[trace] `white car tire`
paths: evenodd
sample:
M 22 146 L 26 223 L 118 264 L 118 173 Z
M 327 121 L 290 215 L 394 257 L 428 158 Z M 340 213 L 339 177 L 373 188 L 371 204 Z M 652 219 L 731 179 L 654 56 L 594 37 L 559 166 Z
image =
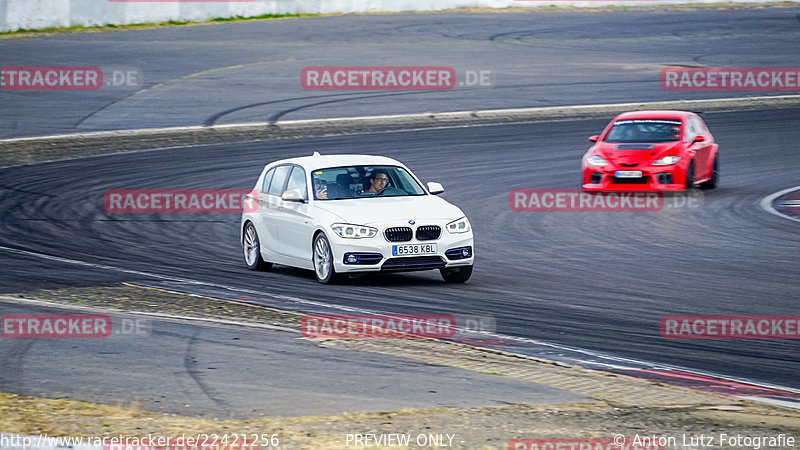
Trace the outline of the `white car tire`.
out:
M 249 270 L 261 270 L 266 271 L 272 269 L 272 263 L 269 263 L 263 260 L 260 247 L 260 241 L 256 229 L 252 222 L 248 222 L 244 229 L 242 243 L 245 262 Z
M 469 265 L 470 266 L 461 266 L 450 268 L 441 268 L 440 271 L 441 275 L 444 280 L 449 283 L 463 283 L 467 281 L 471 277 L 473 266 Z
M 313 244 L 313 253 L 312 260 L 317 281 L 324 284 L 334 284 L 342 280 L 342 275 L 336 273 L 334 265 L 334 259 L 330 244 L 324 232 L 320 232 L 315 238 Z

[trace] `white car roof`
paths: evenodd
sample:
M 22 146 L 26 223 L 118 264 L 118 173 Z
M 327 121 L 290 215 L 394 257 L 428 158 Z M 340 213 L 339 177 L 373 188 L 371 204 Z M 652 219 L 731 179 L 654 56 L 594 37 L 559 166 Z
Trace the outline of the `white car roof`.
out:
M 350 154 L 328 155 L 320 155 L 316 152 L 311 156 L 300 157 L 281 160 L 268 164 L 268 166 L 272 166 L 280 164 L 297 164 L 309 171 L 333 167 L 361 165 L 393 165 L 404 166 L 403 164 L 391 158 L 381 156 Z

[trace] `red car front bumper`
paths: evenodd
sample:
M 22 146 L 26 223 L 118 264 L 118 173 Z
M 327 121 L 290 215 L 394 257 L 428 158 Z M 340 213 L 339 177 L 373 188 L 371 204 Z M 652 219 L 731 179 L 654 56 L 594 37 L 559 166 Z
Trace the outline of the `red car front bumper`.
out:
M 632 170 L 624 168 L 619 169 L 608 166 L 599 167 L 591 166 L 583 166 L 582 187 L 584 191 L 618 191 L 630 192 L 653 191 L 685 191 L 686 175 L 685 170 L 675 166 L 640 168 L 635 169 L 642 172 L 642 178 L 616 178 L 615 173 L 619 170 Z

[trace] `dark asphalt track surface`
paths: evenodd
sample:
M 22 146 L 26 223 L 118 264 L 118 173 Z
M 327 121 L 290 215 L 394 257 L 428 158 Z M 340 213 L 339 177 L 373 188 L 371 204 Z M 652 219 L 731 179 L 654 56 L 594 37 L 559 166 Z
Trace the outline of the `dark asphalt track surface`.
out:
M 407 113 L 705 98 L 773 94 L 748 92 L 665 92 L 659 87 L 659 71 L 669 65 L 720 67 L 800 67 L 800 24 L 796 3 L 756 7 L 733 6 L 729 9 L 688 7 L 684 10 L 632 7 L 627 11 L 547 11 L 519 13 L 447 13 L 340 16 L 187 27 L 0 40 L 0 66 L 65 66 L 136 67 L 143 72 L 144 89 L 55 92 L 0 91 L 0 138 L 31 136 L 86 131 Z M 300 86 L 300 71 L 307 66 L 451 66 L 463 77 L 464 69 L 488 69 L 495 73 L 494 89 L 457 88 L 450 91 L 391 92 L 308 91 Z
M 383 312 L 470 314 L 495 317 L 499 333 L 532 338 L 799 388 L 800 344 L 789 340 L 677 341 L 660 338 L 659 319 L 666 315 L 796 315 L 800 297 L 797 223 L 764 212 L 757 204 L 767 194 L 798 184 L 800 169 L 796 146 L 800 138 L 800 110 L 716 113 L 704 115 L 722 150 L 722 183 L 718 189 L 704 192 L 703 208 L 645 213 L 512 213 L 507 194 L 514 188 L 578 188 L 579 158 L 588 146 L 587 136 L 599 133 L 606 121 L 589 120 L 400 132 L 307 139 L 230 144 L 115 155 L 18 167 L 0 170 L 0 245 L 62 257 Z M 319 286 L 310 272 L 281 267 L 268 274 L 246 271 L 238 244 L 237 215 L 109 214 L 102 207 L 103 192 L 112 189 L 203 188 L 251 188 L 263 164 L 276 159 L 314 152 L 382 154 L 405 162 L 425 181 L 441 181 L 446 189 L 444 197 L 462 207 L 474 226 L 478 260 L 473 278 L 465 285 L 445 285 L 436 271 L 360 278 L 342 286 Z M 1 251 L 0 292 L 9 293 L 39 288 L 121 281 L 147 281 L 146 277 L 43 260 Z
M 408 408 L 423 409 L 447 407 L 501 406 L 513 403 L 578 403 L 592 400 L 574 393 L 488 374 L 431 364 L 387 355 L 322 348 L 287 331 L 254 329 L 227 325 L 145 318 L 141 316 L 111 315 L 113 334 L 122 331 L 124 320 L 130 330 L 136 322 L 142 331 L 137 334 L 114 334 L 104 339 L 3 339 L 0 343 L 0 385 L 3 391 L 52 398 L 65 398 L 107 404 L 137 404 L 145 410 L 183 415 L 245 420 L 258 417 L 324 415 L 348 412 L 381 412 Z M 0 300 L 1 314 L 86 314 L 86 311 L 11 303 Z

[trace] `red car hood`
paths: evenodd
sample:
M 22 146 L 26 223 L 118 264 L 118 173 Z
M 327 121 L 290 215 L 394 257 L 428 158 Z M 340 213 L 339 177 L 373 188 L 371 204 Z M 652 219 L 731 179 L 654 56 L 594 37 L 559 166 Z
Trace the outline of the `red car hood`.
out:
M 658 143 L 638 143 L 634 144 L 620 143 L 612 143 L 600 142 L 596 148 L 596 153 L 611 163 L 629 165 L 647 163 L 668 155 L 680 155 L 683 145 L 681 141 Z

